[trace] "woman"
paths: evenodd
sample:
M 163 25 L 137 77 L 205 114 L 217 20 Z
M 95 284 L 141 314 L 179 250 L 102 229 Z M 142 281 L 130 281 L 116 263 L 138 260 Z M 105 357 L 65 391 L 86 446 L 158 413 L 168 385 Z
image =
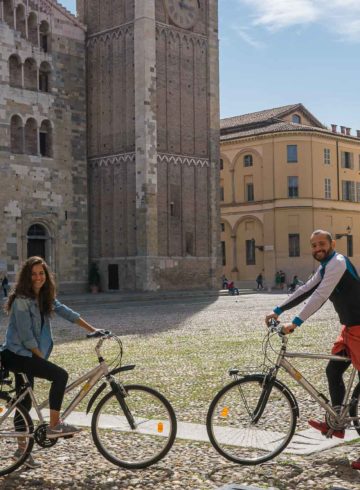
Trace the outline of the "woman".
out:
M 39 257 L 30 257 L 24 264 L 20 272 L 18 280 L 4 308 L 9 315 L 9 321 L 4 344 L 1 348 L 1 358 L 6 368 L 15 373 L 16 390 L 21 386 L 22 378 L 18 373 L 25 373 L 33 387 L 35 377 L 45 379 L 51 382 L 49 397 L 50 415 L 50 422 L 46 432 L 49 439 L 73 435 L 81 429 L 61 422 L 59 418 L 61 407 L 68 378 L 68 373 L 62 368 L 48 361 L 53 345 L 51 331 L 50 318 L 53 312 L 65 319 L 78 325 L 89 332 L 93 332 L 97 330 L 81 318 L 79 314 L 66 307 L 57 300 L 54 280 L 45 261 Z M 23 401 L 23 405 L 30 411 L 32 401 L 28 395 Z M 30 455 L 26 462 L 28 466 L 34 467 L 38 466 Z M 15 418 L 15 426 L 21 424 L 21 420 Z M 18 452 L 23 450 L 20 440 Z

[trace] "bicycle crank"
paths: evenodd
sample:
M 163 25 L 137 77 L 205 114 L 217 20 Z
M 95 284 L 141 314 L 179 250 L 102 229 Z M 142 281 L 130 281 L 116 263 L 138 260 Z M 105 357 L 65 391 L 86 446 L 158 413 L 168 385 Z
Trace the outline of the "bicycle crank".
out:
M 36 429 L 34 433 L 34 438 L 37 444 L 42 447 L 45 448 L 49 448 L 55 445 L 58 440 L 59 439 L 48 439 L 46 436 L 46 430 L 48 426 L 48 424 L 40 424 Z

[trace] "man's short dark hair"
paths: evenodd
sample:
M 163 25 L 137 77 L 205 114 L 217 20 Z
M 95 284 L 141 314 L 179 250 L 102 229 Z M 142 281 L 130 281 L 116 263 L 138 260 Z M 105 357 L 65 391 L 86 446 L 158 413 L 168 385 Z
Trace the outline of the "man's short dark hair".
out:
M 332 242 L 333 238 L 331 233 L 327 231 L 320 229 L 318 229 L 312 232 L 310 239 L 311 238 L 316 235 L 320 235 L 320 234 L 325 236 L 329 242 L 330 243 Z

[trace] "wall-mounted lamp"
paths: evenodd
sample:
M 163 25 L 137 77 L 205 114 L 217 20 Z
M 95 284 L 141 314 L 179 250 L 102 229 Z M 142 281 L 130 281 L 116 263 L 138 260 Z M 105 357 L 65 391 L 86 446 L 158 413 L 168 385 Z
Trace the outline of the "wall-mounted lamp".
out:
M 349 236 L 351 233 L 351 227 L 349 226 L 347 226 L 346 231 L 346 233 L 335 234 L 335 239 L 340 239 L 346 236 Z

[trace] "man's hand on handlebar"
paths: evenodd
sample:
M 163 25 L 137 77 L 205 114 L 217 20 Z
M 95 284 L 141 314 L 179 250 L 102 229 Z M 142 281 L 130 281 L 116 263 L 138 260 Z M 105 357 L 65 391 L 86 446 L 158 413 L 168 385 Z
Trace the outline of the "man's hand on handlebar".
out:
M 282 325 L 282 333 L 286 335 L 293 333 L 295 329 L 297 326 L 295 324 L 291 323 L 287 323 L 287 324 Z
M 268 328 L 271 325 L 270 320 L 275 319 L 273 320 L 277 320 L 279 315 L 275 314 L 277 313 L 272 312 L 272 313 L 266 316 L 265 319 L 265 323 L 267 326 Z

